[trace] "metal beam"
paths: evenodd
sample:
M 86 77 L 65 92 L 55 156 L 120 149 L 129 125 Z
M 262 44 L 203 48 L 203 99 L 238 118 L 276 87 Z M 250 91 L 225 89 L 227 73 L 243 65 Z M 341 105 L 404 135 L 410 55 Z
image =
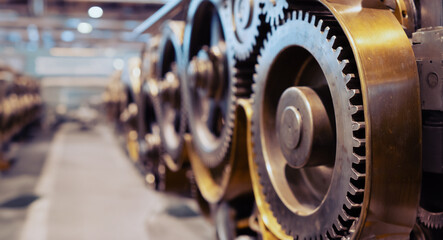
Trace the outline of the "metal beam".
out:
M 171 0 L 165 5 L 156 12 L 137 27 L 133 31 L 133 39 L 137 38 L 140 34 L 145 33 L 155 34 L 158 32 L 161 25 L 165 20 L 173 18 L 182 13 L 189 2 L 189 0 Z
M 131 4 L 154 4 L 161 5 L 165 4 L 170 1 L 168 0 L 63 0 L 66 2 L 78 2 L 97 3 L 112 3 Z

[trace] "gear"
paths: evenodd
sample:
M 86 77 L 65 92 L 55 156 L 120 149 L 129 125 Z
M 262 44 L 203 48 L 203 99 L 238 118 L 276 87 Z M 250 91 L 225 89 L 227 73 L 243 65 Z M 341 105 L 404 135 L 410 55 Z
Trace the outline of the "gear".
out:
M 231 22 L 230 1 L 223 3 L 219 1 L 195 0 L 190 3 L 188 14 L 188 19 L 184 39 L 184 56 L 186 71 L 183 91 L 193 143 L 200 158 L 207 167 L 212 168 L 218 166 L 225 160 L 230 150 L 234 118 L 234 113 L 237 88 L 234 87 L 233 74 L 233 57 L 231 43 L 225 39 L 232 30 Z
M 253 100 L 253 141 L 261 182 L 265 196 L 275 216 L 287 234 L 297 239 L 333 238 L 349 235 L 350 228 L 360 215 L 365 183 L 365 166 L 364 123 L 362 101 L 356 72 L 350 71 L 353 61 L 349 46 L 342 32 L 333 32 L 331 19 L 319 19 L 315 16 L 300 11 L 284 24 L 276 29 L 265 44 L 259 60 Z M 277 79 L 279 82 L 278 87 L 274 86 Z M 340 147 L 335 153 L 338 143 Z M 274 108 L 278 105 L 278 111 Z
M 161 145 L 160 128 L 154 106 L 158 93 L 158 88 L 155 79 L 156 69 L 159 38 L 154 36 L 149 43 L 145 47 L 142 55 L 141 76 L 141 84 L 140 95 L 138 99 L 138 103 L 140 111 L 137 122 L 140 162 L 142 166 L 142 170 L 146 175 L 146 180 L 148 184 L 158 188 L 161 184 L 160 172 L 159 169 L 161 164 L 160 161 L 160 156 L 162 152 Z
M 443 212 L 439 212 L 437 213 L 428 211 L 421 207 L 419 207 L 418 210 L 418 217 L 419 221 L 423 223 L 426 227 L 435 229 L 439 229 L 443 228 Z
M 253 8 L 254 18 L 254 30 L 248 28 L 248 32 L 244 31 L 239 33 L 235 32 L 228 37 L 230 37 L 235 55 L 233 60 L 234 62 L 234 83 L 236 90 L 237 88 L 236 95 L 239 98 L 250 98 L 252 91 L 254 69 L 257 62 L 257 57 L 265 39 L 271 27 L 265 20 L 267 14 L 264 10 L 265 6 L 265 1 L 253 1 L 253 5 L 249 9 Z M 239 35 L 250 40 L 249 43 L 240 41 L 237 35 Z M 246 0 L 238 0 L 242 2 L 246 2 Z M 248 54 L 242 54 L 246 52 Z
M 314 239 L 365 238 L 395 235 L 407 237 L 415 224 L 416 208 L 419 199 L 420 167 L 420 108 L 417 71 L 411 46 L 402 29 L 390 11 L 383 8 L 362 7 L 359 3 L 344 6 L 338 1 L 321 1 L 320 5 L 310 1 L 300 3 L 300 11 L 285 15 L 286 22 L 276 27 L 265 43 L 256 68 L 255 84 L 253 90 L 252 143 L 259 180 L 252 174 L 255 196 L 266 203 L 257 203 L 265 223 L 274 234 L 282 236 L 281 229 L 295 239 Z M 376 30 L 369 32 L 362 30 L 370 26 L 379 26 Z M 403 151 L 393 153 L 392 149 L 406 149 Z M 389 33 L 391 38 L 379 38 Z M 271 221 L 275 217 L 277 223 Z M 359 9 L 358 14 L 353 9 Z
M 159 59 L 156 72 L 158 77 L 156 77 L 159 93 L 154 99 L 154 105 L 160 128 L 160 135 L 162 144 L 166 154 L 162 154 L 168 168 L 173 171 L 178 171 L 181 167 L 184 158 L 183 154 L 184 136 L 186 129 L 186 119 L 185 110 L 180 89 L 182 85 L 182 77 L 180 74 L 183 68 L 182 53 L 182 48 L 183 33 L 185 25 L 184 22 L 169 21 L 164 27 L 161 41 L 159 47 Z
M 264 4 L 262 1 L 240 0 L 233 0 L 231 6 L 232 10 L 232 24 L 234 31 L 230 32 L 230 39 L 232 39 L 232 45 L 234 53 L 234 57 L 239 60 L 243 61 L 250 57 L 252 53 L 257 51 L 257 45 L 260 44 L 261 33 L 259 30 L 260 25 L 264 24 L 263 17 L 264 17 L 263 8 Z
M 289 5 L 287 1 L 288 0 L 265 0 L 264 9 L 265 14 L 266 12 L 266 22 L 272 26 L 276 26 L 283 22 L 285 17 L 285 11 L 288 9 Z

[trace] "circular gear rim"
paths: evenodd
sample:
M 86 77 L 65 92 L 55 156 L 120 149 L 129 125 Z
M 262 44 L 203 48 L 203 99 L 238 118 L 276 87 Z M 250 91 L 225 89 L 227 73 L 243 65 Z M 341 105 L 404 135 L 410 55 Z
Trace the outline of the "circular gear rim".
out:
M 217 147 L 212 151 L 204 151 L 205 145 L 197 136 L 197 130 L 195 124 L 189 85 L 189 76 L 184 74 L 185 78 L 184 85 L 182 89 L 185 102 L 185 106 L 187 111 L 187 119 L 189 124 L 189 128 L 192 136 L 192 141 L 199 156 L 206 167 L 213 168 L 218 166 L 227 159 L 228 154 L 230 150 L 234 125 L 236 94 L 238 88 L 235 85 L 233 54 L 229 41 L 229 32 L 233 30 L 230 22 L 232 17 L 230 13 L 230 5 L 229 1 L 225 2 L 214 0 L 192 0 L 189 6 L 188 13 L 184 35 L 183 48 L 183 60 L 186 64 L 182 65 L 187 69 L 191 60 L 194 55 L 191 55 L 192 34 L 195 26 L 195 16 L 197 12 L 201 8 L 210 6 L 217 13 L 226 45 L 225 52 L 227 66 L 225 66 L 227 70 L 227 78 L 230 79 L 227 89 L 228 100 L 224 126 L 221 136 L 221 140 Z
M 178 131 L 174 130 L 175 136 L 178 144 L 175 146 L 169 145 L 170 140 L 166 135 L 163 108 L 164 103 L 160 99 L 159 94 L 153 97 L 153 103 L 160 129 L 160 134 L 162 149 L 166 153 L 161 155 L 169 169 L 174 172 L 180 170 L 183 163 L 184 139 L 184 135 L 186 131 L 187 123 L 185 107 L 181 88 L 183 87 L 183 77 L 181 73 L 183 72 L 183 61 L 181 60 L 183 55 L 182 48 L 183 39 L 184 23 L 171 21 L 164 24 L 163 33 L 158 48 L 158 52 L 159 60 L 156 65 L 156 81 L 159 82 L 161 77 L 164 57 L 167 46 L 172 46 L 172 50 L 175 57 L 176 71 L 172 70 L 179 79 L 179 86 L 177 90 L 180 95 L 180 104 L 179 111 L 175 114 L 179 114 L 180 119 Z M 173 26 L 170 24 L 176 24 Z M 174 32 L 174 27 L 176 28 Z
M 259 81 L 265 71 L 267 74 L 267 68 L 264 63 L 269 54 L 269 47 L 276 38 L 271 35 L 265 43 L 261 53 L 256 70 L 253 103 L 252 131 L 253 139 L 254 151 L 259 172 L 260 180 L 267 203 L 268 202 L 273 213 L 286 233 L 296 239 L 301 237 L 289 226 L 293 224 L 297 221 L 278 196 L 272 187 L 266 168 L 265 160 L 262 155 L 261 149 L 263 148 L 260 138 L 261 126 L 258 122 L 260 118 L 262 101 L 256 101 L 263 98 L 261 91 L 262 86 L 266 81 Z M 361 184 L 358 186 L 353 185 L 352 181 L 347 180 L 349 184 L 338 188 L 343 191 L 341 205 L 328 215 L 331 216 L 326 227 L 320 227 L 319 232 L 308 234 L 300 238 L 337 238 L 348 235 L 351 227 L 358 218 L 361 212 L 362 194 L 357 198 L 352 197 L 363 193 L 364 189 L 361 189 Z M 277 36 L 285 32 L 290 32 L 287 28 L 294 28 L 294 24 L 304 24 L 303 29 L 312 28 L 320 34 L 320 38 L 324 45 L 329 48 L 330 53 L 337 61 L 336 67 L 341 75 L 336 77 L 342 79 L 344 83 L 357 82 L 356 75 L 342 73 L 343 69 L 349 64 L 349 60 L 344 59 L 338 60 L 340 55 L 343 48 L 338 46 L 334 49 L 333 47 L 337 38 L 335 35 L 328 39 L 329 26 L 322 30 L 322 19 L 317 24 L 315 15 L 311 15 L 300 10 L 297 14 L 295 11 L 291 18 L 272 33 Z M 356 129 L 365 126 L 353 121 L 352 116 L 357 112 L 363 116 L 363 110 L 362 106 L 352 106 L 350 98 L 360 98 L 358 89 L 350 89 L 344 84 L 344 90 L 348 90 L 340 97 L 346 100 L 350 108 L 347 117 Z M 349 163 L 349 167 L 352 171 L 350 175 L 345 175 L 364 184 L 365 173 L 352 167 L 352 163 Z M 355 145 L 359 145 L 364 148 L 364 139 L 356 139 L 353 133 L 354 129 L 348 128 L 348 135 L 355 143 L 348 147 L 352 150 Z M 364 156 L 359 155 L 351 151 L 353 155 L 353 163 L 358 165 L 365 164 Z M 322 202 L 313 214 L 316 214 L 328 198 L 329 189 Z M 334 174 L 329 188 L 337 181 L 337 174 Z M 316 58 L 317 62 L 322 66 L 320 59 Z M 315 57 L 312 50 L 304 49 L 307 50 Z M 273 52 L 278 52 L 273 48 Z M 352 201 L 349 195 L 353 198 Z

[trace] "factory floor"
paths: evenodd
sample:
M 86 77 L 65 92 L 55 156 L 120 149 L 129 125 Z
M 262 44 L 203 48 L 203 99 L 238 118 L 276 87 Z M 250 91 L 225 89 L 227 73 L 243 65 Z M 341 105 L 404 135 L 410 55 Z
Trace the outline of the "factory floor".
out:
M 213 239 L 215 235 L 213 226 L 200 215 L 196 204 L 193 200 L 156 192 L 147 188 L 141 176 L 127 157 L 118 143 L 111 127 L 100 124 L 89 130 L 83 130 L 76 123 L 67 123 L 60 126 L 56 132 L 37 130 L 32 131 L 31 137 L 11 146 L 9 151 L 14 153 L 14 165 L 10 170 L 1 174 L 0 179 L 0 240 L 30 239 L 34 240 L 95 239 L 154 239 L 180 239 L 184 240 Z

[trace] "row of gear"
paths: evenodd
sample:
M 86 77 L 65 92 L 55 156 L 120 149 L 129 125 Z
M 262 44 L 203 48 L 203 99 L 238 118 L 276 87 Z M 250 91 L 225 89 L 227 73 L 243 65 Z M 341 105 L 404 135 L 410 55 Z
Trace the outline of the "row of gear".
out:
M 35 123 L 40 119 L 42 108 L 42 99 L 40 93 L 40 87 L 37 80 L 29 76 L 20 73 L 8 66 L 1 64 L 0 67 L 0 136 L 0 145 L 1 149 L 0 154 L 0 171 L 6 171 L 11 165 L 11 159 L 8 159 L 8 146 L 12 141 L 14 137 L 28 129 L 31 124 Z
M 416 58 L 408 36 L 415 36 L 417 44 L 429 44 L 422 38 L 442 29 L 421 30 L 424 34 L 417 34 L 417 28 L 424 27 L 427 17 L 422 9 L 433 5 L 425 1 L 418 1 L 276 0 L 192 0 L 185 8 L 184 20 L 165 20 L 161 33 L 149 40 L 139 59 L 128 70 L 130 77 L 125 83 L 114 83 L 115 100 L 109 103 L 110 115 L 120 120 L 129 154 L 134 161 L 141 165 L 147 182 L 159 189 L 195 196 L 204 214 L 215 221 L 218 239 L 234 239 L 240 236 L 269 239 L 437 239 L 442 235 L 441 194 L 429 194 L 429 188 L 441 192 L 441 185 L 422 187 L 422 102 Z M 441 85 L 439 59 L 431 58 L 438 63 L 430 71 L 437 76 L 433 88 Z M 432 112 L 432 126 L 441 127 L 441 113 Z M 427 181 L 441 181 L 441 175 L 424 175 Z M 419 55 L 421 48 L 415 47 L 415 54 Z M 431 43 L 439 46 L 438 37 Z

